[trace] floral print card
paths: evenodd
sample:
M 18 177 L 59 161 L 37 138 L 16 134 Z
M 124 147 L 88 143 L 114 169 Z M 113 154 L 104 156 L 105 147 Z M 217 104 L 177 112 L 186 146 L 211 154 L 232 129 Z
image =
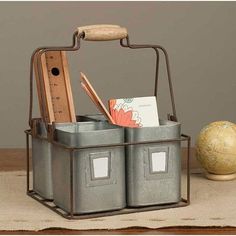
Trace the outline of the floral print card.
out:
M 142 127 L 150 127 L 159 126 L 159 120 L 157 106 L 156 97 L 154 96 L 151 96 L 147 97 L 128 98 L 118 99 L 113 99 L 109 100 L 109 105 L 110 113 L 112 117 L 116 124 L 121 126 L 137 128 Z

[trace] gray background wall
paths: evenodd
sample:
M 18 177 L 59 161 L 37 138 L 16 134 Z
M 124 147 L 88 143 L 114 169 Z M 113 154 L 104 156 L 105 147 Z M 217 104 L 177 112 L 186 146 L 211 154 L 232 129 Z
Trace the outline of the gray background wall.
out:
M 77 26 L 92 24 L 107 23 L 118 24 L 127 27 L 131 41 L 135 43 L 156 43 L 164 46 L 169 52 L 174 88 L 178 118 L 182 122 L 183 131 L 194 138 L 203 126 L 210 122 L 217 120 L 228 120 L 236 123 L 235 111 L 236 99 L 235 91 L 236 87 L 236 70 L 236 2 L 111 2 L 27 2 L 23 3 L 15 2 L 0 2 L 0 132 L 0 148 L 24 147 L 25 141 L 23 131 L 27 126 L 29 96 L 29 60 L 32 52 L 37 46 L 71 44 L 71 36 Z M 83 42 L 81 50 L 77 53 L 69 54 L 70 71 L 77 114 L 96 113 L 96 109 L 81 89 L 79 83 L 79 71 L 83 71 L 88 76 L 104 102 L 111 98 L 153 95 L 154 83 L 154 55 L 151 50 L 141 51 L 133 51 L 119 47 L 119 42 L 99 43 Z M 160 113 L 163 118 L 170 109 L 165 70 L 163 69 L 160 74 L 160 82 L 158 104 Z M 38 116 L 37 98 L 34 102 L 36 116 Z

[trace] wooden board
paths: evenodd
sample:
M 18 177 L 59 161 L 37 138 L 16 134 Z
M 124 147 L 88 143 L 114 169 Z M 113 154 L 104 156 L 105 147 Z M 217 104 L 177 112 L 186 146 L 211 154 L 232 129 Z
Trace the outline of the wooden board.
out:
M 67 59 L 65 52 L 61 51 L 49 51 L 42 54 L 41 57 L 37 53 L 34 61 L 35 77 L 37 82 L 37 86 L 39 102 L 41 115 L 47 123 L 58 122 L 56 123 L 65 122 L 76 122 L 76 118 L 70 82 Z M 37 65 L 37 59 L 40 66 L 39 68 Z
M 42 96 L 45 95 L 44 88 L 44 86 L 39 85 L 42 83 L 39 83 L 44 81 L 40 81 L 39 77 L 39 73 L 41 73 L 38 71 L 42 71 L 40 67 L 40 70 L 37 66 L 37 63 L 36 58 L 37 58 L 39 53 L 37 52 L 34 58 L 34 74 L 35 76 L 38 94 L 38 98 L 40 111 L 41 117 L 45 117 L 43 116 L 49 113 L 45 111 L 47 113 L 45 114 L 44 115 L 44 110 L 43 106 L 45 97 Z M 40 91 L 42 92 L 39 92 Z M 48 117 L 47 118 L 48 120 Z

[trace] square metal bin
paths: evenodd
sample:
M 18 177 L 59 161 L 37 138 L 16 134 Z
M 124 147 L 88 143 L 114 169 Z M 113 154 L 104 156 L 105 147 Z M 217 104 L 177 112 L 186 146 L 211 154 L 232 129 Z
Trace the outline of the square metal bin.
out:
M 126 163 L 127 205 L 134 207 L 150 205 L 162 204 L 179 202 L 181 199 L 181 157 L 180 142 L 169 142 L 167 143 L 155 144 L 139 145 L 133 146 L 133 145 L 126 147 Z M 160 120 L 160 127 L 129 128 L 125 129 L 127 142 L 135 142 L 159 140 L 168 140 L 180 138 L 180 123 L 164 120 Z
M 46 138 L 47 138 L 47 131 L 45 125 L 42 121 L 41 119 L 34 119 L 33 122 L 35 136 L 32 136 L 32 158 L 33 180 L 33 190 L 41 196 L 46 199 L 52 200 L 53 198 L 52 180 L 51 163 L 51 145 Z
M 82 149 L 78 150 L 72 148 L 79 148 L 92 145 L 113 144 L 124 143 L 124 129 L 120 127 L 112 125 L 106 122 L 98 122 L 68 123 L 55 128 L 55 141 L 60 144 L 65 145 L 69 148 L 54 144 L 52 146 L 52 159 L 53 183 L 54 203 L 66 212 L 71 212 L 71 205 L 73 205 L 73 213 L 78 214 L 116 210 L 124 208 L 126 205 L 125 178 L 125 154 L 124 147 Z M 73 159 L 73 169 L 72 173 L 70 172 L 71 164 L 70 160 L 71 154 Z M 73 191 L 71 192 L 71 173 L 73 176 L 73 181 L 72 185 Z M 73 195 L 73 201 L 71 202 L 71 193 Z
M 33 126 L 34 134 L 32 137 L 32 158 L 33 180 L 33 190 L 42 197 L 49 200 L 53 199 L 52 176 L 52 159 L 51 148 L 52 144 L 47 140 L 47 130 L 44 122 L 38 118 L 34 118 L 33 121 Z M 89 117 L 77 116 L 77 120 L 83 121 L 87 121 L 91 120 Z M 56 124 L 57 128 L 66 124 Z

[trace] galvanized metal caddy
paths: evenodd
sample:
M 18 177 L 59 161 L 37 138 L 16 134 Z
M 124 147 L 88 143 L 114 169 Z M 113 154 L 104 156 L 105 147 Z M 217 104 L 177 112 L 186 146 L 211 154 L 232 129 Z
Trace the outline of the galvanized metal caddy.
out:
M 32 119 L 33 95 L 33 57 L 36 52 L 57 51 L 75 51 L 80 49 L 81 39 L 94 41 L 93 38 L 86 37 L 85 33 L 80 29 L 73 34 L 73 45 L 66 47 L 44 47 L 36 49 L 31 58 L 30 73 L 30 100 L 29 121 L 30 129 L 25 131 L 26 135 L 27 161 L 27 194 L 55 212 L 68 219 L 79 219 L 163 209 L 187 206 L 190 202 L 190 174 L 189 169 L 190 147 L 190 137 L 180 133 L 180 125 L 177 121 L 169 64 L 168 54 L 164 48 L 158 45 L 135 45 L 130 43 L 128 35 L 120 36 L 116 34 L 113 38 L 109 36 L 109 40 L 119 39 L 122 47 L 137 49 L 152 48 L 156 55 L 156 67 L 154 95 L 157 97 L 159 57 L 161 51 L 164 55 L 165 59 L 172 106 L 172 115 L 168 115 L 168 120 L 160 120 L 160 127 L 136 128 L 124 128 L 108 124 L 102 115 L 91 115 L 77 117 L 77 123 L 51 124 L 45 124 L 42 119 Z M 187 194 L 186 198 L 181 197 L 181 142 L 187 142 L 187 180 L 186 184 Z M 152 157 L 159 153 L 164 154 L 166 162 L 165 168 L 161 170 L 155 170 Z M 96 158 L 102 158 L 107 164 L 107 174 L 96 174 L 94 170 Z M 33 190 L 30 186 L 30 137 L 32 135 Z M 108 40 L 104 34 L 98 31 L 100 35 L 98 40 Z

